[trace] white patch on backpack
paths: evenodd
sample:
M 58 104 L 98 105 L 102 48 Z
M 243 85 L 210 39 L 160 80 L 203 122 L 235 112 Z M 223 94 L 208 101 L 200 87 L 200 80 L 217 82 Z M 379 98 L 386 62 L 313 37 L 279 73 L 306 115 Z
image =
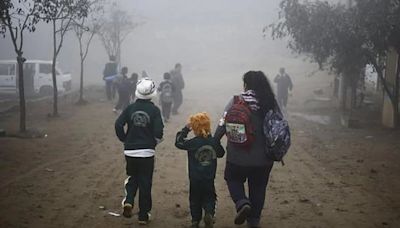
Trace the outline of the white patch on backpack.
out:
M 195 156 L 196 160 L 198 160 L 201 165 L 204 166 L 208 166 L 210 165 L 212 160 L 215 159 L 216 159 L 216 153 L 213 147 L 209 145 L 206 145 L 201 147 L 196 151 Z
M 146 112 L 142 111 L 135 111 L 131 116 L 131 121 L 132 121 L 134 126 L 139 127 L 146 127 L 150 122 L 150 117 Z

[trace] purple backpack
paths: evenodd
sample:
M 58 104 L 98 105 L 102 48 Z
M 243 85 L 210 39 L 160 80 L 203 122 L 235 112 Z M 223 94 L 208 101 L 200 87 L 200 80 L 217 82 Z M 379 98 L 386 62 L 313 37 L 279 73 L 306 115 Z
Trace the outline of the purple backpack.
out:
M 288 151 L 291 144 L 290 130 L 289 127 L 288 122 L 284 117 L 278 107 L 277 110 L 270 110 L 266 115 L 264 119 L 263 128 L 264 134 L 266 137 L 266 156 L 275 161 L 280 161 L 284 166 L 283 158 Z

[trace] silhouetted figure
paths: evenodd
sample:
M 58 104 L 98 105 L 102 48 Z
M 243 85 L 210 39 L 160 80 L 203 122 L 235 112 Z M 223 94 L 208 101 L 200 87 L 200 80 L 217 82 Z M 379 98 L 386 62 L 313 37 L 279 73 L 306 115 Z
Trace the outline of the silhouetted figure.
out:
M 277 85 L 277 100 L 280 107 L 285 109 L 287 105 L 288 99 L 288 93 L 289 89 L 291 92 L 293 88 L 293 85 L 290 76 L 285 72 L 285 68 L 280 68 L 279 74 L 275 77 L 274 81 Z
M 160 84 L 158 88 L 158 91 L 160 95 L 160 102 L 161 106 L 162 114 L 163 117 L 165 122 L 168 122 L 170 117 L 171 109 L 174 99 L 173 94 L 175 89 L 173 84 L 171 80 L 171 75 L 168 73 L 164 73 L 163 77 L 164 79 Z
M 137 73 L 132 73 L 130 79 L 129 77 L 129 81 L 131 85 L 131 101 L 134 101 L 135 99 L 135 93 L 138 80 L 138 76 L 139 77 Z
M 181 72 L 182 68 L 181 64 L 179 63 L 178 62 L 175 66 L 174 70 L 171 71 L 171 80 L 173 84 L 175 89 L 173 95 L 174 99 L 173 103 L 172 114 L 174 115 L 178 114 L 178 110 L 180 106 L 181 106 L 183 101 L 183 97 L 182 90 L 183 90 L 185 85 L 183 77 Z
M 114 109 L 112 110 L 115 112 L 119 110 L 124 110 L 130 103 L 130 99 L 132 91 L 132 86 L 130 81 L 127 77 L 128 69 L 127 67 L 123 67 L 121 70 L 121 77 L 118 78 L 115 82 L 116 87 L 118 91 L 118 102 Z
M 115 96 L 115 88 L 113 88 L 113 84 L 114 80 L 118 73 L 118 69 L 117 71 L 118 66 L 116 62 L 115 63 L 115 58 L 114 56 L 110 56 L 109 60 L 111 61 L 107 63 L 106 64 L 103 73 L 103 79 L 105 82 L 107 99 L 110 100 L 112 100 Z

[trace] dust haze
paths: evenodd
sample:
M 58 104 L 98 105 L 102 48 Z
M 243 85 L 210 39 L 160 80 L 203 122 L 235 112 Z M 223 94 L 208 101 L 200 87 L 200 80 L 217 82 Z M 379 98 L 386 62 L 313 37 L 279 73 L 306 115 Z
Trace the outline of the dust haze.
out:
M 144 22 L 129 35 L 122 45 L 121 66 L 128 66 L 129 73 L 136 72 L 140 74 L 145 69 L 151 78 L 160 81 L 162 74 L 172 69 L 175 63 L 180 62 L 183 66 L 183 72 L 189 86 L 194 85 L 194 90 L 201 82 L 201 88 L 222 90 L 223 84 L 230 82 L 241 88 L 240 78 L 247 70 L 261 70 L 271 78 L 277 74 L 280 67 L 286 67 L 296 83 L 317 69 L 315 65 L 303 61 L 302 57 L 295 56 L 287 49 L 285 41 L 271 39 L 269 31 L 263 36 L 262 30 L 266 26 L 276 21 L 278 17 L 278 0 L 266 1 L 259 0 L 245 1 L 234 0 L 206 1 L 197 0 L 193 1 L 175 0 L 139 1 L 119 0 L 118 5 L 131 14 L 134 21 Z M 28 59 L 37 59 L 50 60 L 52 55 L 51 34 L 50 26 L 42 23 L 39 27 L 38 32 L 26 35 L 25 54 Z M 105 64 L 109 59 L 99 39 L 95 37 L 87 58 L 85 80 L 86 85 L 95 84 L 103 84 L 102 73 Z M 71 72 L 74 88 L 78 88 L 79 76 L 79 58 L 77 40 L 72 32 L 68 34 L 58 62 L 64 72 Z M 14 53 L 8 38 L 0 40 L 0 59 L 14 59 Z M 234 79 L 226 82 L 225 78 Z
M 341 110 L 333 97 L 335 75 L 328 71 L 322 70 L 303 55 L 294 54 L 287 47 L 287 40 L 272 40 L 269 30 L 264 34 L 262 29 L 278 19 L 280 0 L 116 0 L 118 7 L 128 12 L 134 22 L 141 22 L 122 43 L 120 67 L 128 66 L 128 76 L 135 72 L 140 76 L 143 70 L 159 85 L 165 72 L 171 71 L 176 63 L 181 63 L 185 85 L 180 113 L 171 117 L 164 129 L 164 141 L 156 147 L 152 193 L 153 199 L 152 220 L 148 227 L 188 227 L 191 221 L 189 205 L 189 186 L 187 154 L 175 147 L 176 133 L 185 126 L 190 115 L 204 110 L 211 115 L 213 132 L 229 99 L 243 91 L 242 75 L 251 70 L 261 70 L 266 74 L 275 91 L 276 85 L 273 80 L 283 66 L 295 85 L 289 95 L 287 115 L 292 136 L 292 145 L 285 159 L 286 166 L 275 163 L 270 175 L 260 227 L 400 227 L 400 156 L 399 131 L 384 129 L 381 124 L 382 103 L 384 99 L 382 90 L 371 88 L 362 107 L 351 109 L 350 114 L 359 121 L 354 129 L 344 125 Z M 103 75 L 108 56 L 98 36 L 94 38 L 85 64 L 84 85 L 84 97 L 88 104 L 78 105 L 80 63 L 78 42 L 74 33 L 69 32 L 58 59 L 59 68 L 72 75 L 72 91 L 59 96 L 59 117 L 51 117 L 53 96 L 27 98 L 27 128 L 38 130 L 40 136 L 20 138 L 18 134 L 19 120 L 18 97 L 0 96 L 0 227 L 137 227 L 136 217 L 128 219 L 122 217 L 121 201 L 125 195 L 123 186 L 126 179 L 124 149 L 115 132 L 115 121 L 120 114 L 114 109 L 118 98 L 107 100 Z M 233 227 L 236 210 L 224 178 L 226 156 L 218 160 L 215 182 L 217 198 L 216 219 L 215 227 Z M 29 60 L 52 60 L 52 26 L 40 22 L 35 33 L 25 35 L 24 56 Z M 5 39 L 0 38 L 0 60 L 15 60 L 16 56 L 7 33 Z M 332 0 L 328 2 L 349 2 L 346 0 Z M 160 107 L 159 98 L 155 98 L 154 103 Z M 136 200 L 133 213 L 138 212 Z M 223 147 L 227 141 L 223 138 Z

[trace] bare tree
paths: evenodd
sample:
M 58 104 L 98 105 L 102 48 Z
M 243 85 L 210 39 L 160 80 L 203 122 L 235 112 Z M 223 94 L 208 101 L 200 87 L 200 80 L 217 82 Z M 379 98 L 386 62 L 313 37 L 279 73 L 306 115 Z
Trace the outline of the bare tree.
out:
M 36 29 L 36 24 L 40 21 L 39 12 L 39 5 L 37 1 L 29 0 L 21 0 L 17 1 L 5 0 L 0 0 L 0 33 L 5 37 L 8 32 L 14 47 L 14 50 L 17 56 L 18 72 L 19 105 L 20 107 L 20 124 L 19 129 L 21 133 L 26 132 L 26 106 L 24 88 L 24 84 L 23 65 L 25 61 L 23 54 L 24 34 L 27 32 L 34 32 Z
M 87 16 L 88 11 L 90 6 L 90 0 L 44 0 L 40 1 L 42 5 L 42 17 L 47 23 L 51 23 L 52 27 L 53 43 L 52 75 L 53 83 L 53 117 L 57 117 L 59 115 L 58 110 L 58 93 L 56 71 L 56 66 L 57 58 L 62 48 L 65 36 L 68 31 L 71 30 L 74 20 L 78 20 Z
M 103 15 L 103 9 L 102 5 L 103 1 L 99 0 L 95 0 L 90 3 L 90 7 L 88 17 L 83 17 L 78 20 L 74 21 L 73 28 L 79 44 L 80 66 L 80 92 L 79 99 L 77 103 L 81 105 L 87 103 L 83 97 L 83 93 L 84 65 L 90 46 L 94 36 L 98 32 L 102 25 L 99 18 Z
M 122 10 L 118 8 L 117 4 L 113 3 L 111 7 L 110 15 L 103 20 L 103 25 L 99 31 L 99 35 L 105 49 L 109 57 L 115 56 L 118 64 L 120 63 L 121 59 L 121 46 L 123 42 L 126 38 L 135 28 L 142 23 L 134 23 L 131 16 L 127 12 Z

